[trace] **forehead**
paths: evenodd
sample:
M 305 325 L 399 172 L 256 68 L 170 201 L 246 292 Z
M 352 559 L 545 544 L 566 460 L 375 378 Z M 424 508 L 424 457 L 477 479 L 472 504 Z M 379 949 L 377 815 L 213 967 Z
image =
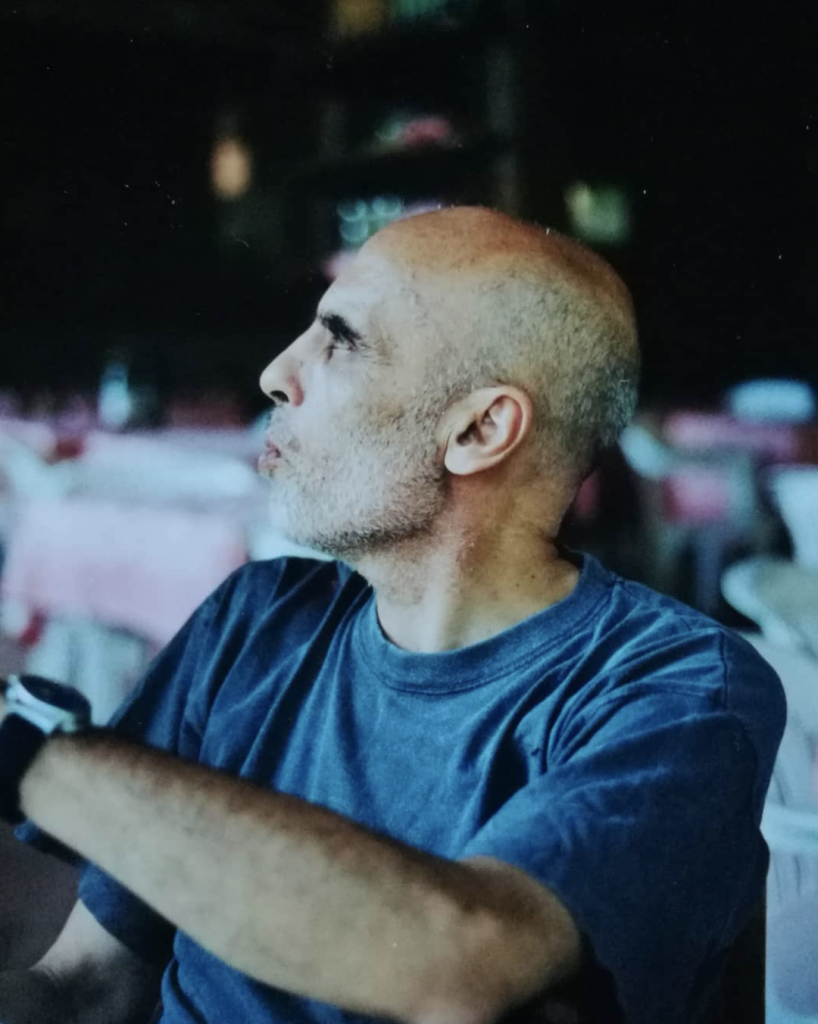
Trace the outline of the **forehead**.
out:
M 402 287 L 400 268 L 376 252 L 364 248 L 358 252 L 344 268 L 326 292 L 322 301 L 343 302 L 356 305 L 362 308 L 378 304 Z
M 337 313 L 347 318 L 353 327 L 365 332 L 376 333 L 392 349 L 398 349 L 407 335 L 413 336 L 424 316 L 425 303 L 414 274 L 396 258 L 384 255 L 375 248 L 364 247 L 322 296 L 318 306 L 319 314 Z

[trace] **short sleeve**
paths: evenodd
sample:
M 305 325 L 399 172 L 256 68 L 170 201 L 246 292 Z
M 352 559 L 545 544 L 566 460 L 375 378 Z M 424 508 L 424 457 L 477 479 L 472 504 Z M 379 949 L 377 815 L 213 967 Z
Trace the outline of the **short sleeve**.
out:
M 139 685 L 114 715 L 108 726 L 131 738 L 193 760 L 197 758 L 200 739 L 199 728 L 190 709 L 214 643 L 212 632 L 214 616 L 223 598 L 230 579 L 206 600 L 151 664 Z M 174 930 L 168 922 L 108 875 L 92 864 L 86 864 L 80 880 L 79 897 L 103 927 L 146 962 L 164 964 L 170 956 Z M 26 822 L 17 828 L 18 838 L 43 851 L 72 860 L 72 853 L 30 822 Z
M 767 850 L 758 828 L 760 809 L 754 805 L 759 761 L 741 720 L 711 697 L 643 683 L 603 699 L 580 714 L 567 756 L 547 765 L 543 774 L 515 793 L 464 849 L 462 857 L 489 855 L 523 869 L 556 894 L 572 914 L 582 936 L 595 982 L 580 988 L 613 991 L 621 1017 L 608 1012 L 593 1019 L 620 1020 L 632 1024 L 689 1024 L 717 983 L 724 952 L 743 925 L 761 895 L 767 866 Z

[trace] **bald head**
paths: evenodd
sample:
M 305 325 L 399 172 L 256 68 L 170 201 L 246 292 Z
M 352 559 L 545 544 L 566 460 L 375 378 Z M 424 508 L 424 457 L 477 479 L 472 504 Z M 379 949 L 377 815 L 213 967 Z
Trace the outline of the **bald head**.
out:
M 458 207 L 407 218 L 381 230 L 364 248 L 386 259 L 403 274 L 430 329 L 429 367 L 438 382 L 444 381 L 452 399 L 484 385 L 511 384 L 524 390 L 532 400 L 534 411 L 531 442 L 544 467 L 562 466 L 575 478 L 585 475 L 600 450 L 614 443 L 635 407 L 639 359 L 633 308 L 627 288 L 609 265 L 586 248 L 561 235 L 487 209 Z
M 478 207 L 454 207 L 397 221 L 376 234 L 367 245 L 399 259 L 405 267 L 437 277 L 441 274 L 466 281 L 471 276 L 475 281 L 492 276 L 525 276 L 549 285 L 561 284 L 585 292 L 632 322 L 633 312 L 628 290 L 609 264 L 583 246 L 556 232 L 521 221 L 496 211 Z

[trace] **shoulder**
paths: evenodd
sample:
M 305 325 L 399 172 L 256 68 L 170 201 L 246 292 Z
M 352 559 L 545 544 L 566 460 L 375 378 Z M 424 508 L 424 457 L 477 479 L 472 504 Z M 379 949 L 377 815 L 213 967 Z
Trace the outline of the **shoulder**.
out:
M 599 680 L 583 710 L 594 717 L 643 704 L 656 715 L 680 718 L 714 713 L 729 716 L 743 730 L 760 759 L 766 762 L 773 756 L 783 730 L 786 711 L 783 688 L 775 671 L 750 644 L 730 628 L 676 600 L 603 569 L 609 594 L 593 626 L 594 642 L 588 646 L 591 674 Z
M 593 624 L 595 656 L 608 672 L 615 673 L 621 685 L 646 681 L 670 687 L 685 687 L 696 693 L 705 691 L 711 699 L 726 706 L 742 702 L 741 681 L 753 679 L 777 691 L 777 674 L 749 643 L 727 626 L 673 598 L 599 567 L 609 594 Z
M 287 617 L 295 614 L 315 618 L 340 602 L 347 604 L 368 586 L 366 581 L 341 561 L 286 556 L 272 559 L 250 562 L 234 571 L 210 597 L 202 608 L 213 624 L 223 631 L 238 629 L 246 633 L 261 623 L 269 623 L 271 616 L 277 617 L 282 624 Z
M 265 593 L 272 596 L 285 594 L 290 591 L 307 587 L 335 587 L 355 573 L 350 568 L 339 561 L 305 557 L 284 556 L 249 562 L 234 571 L 225 582 L 232 598 L 259 593 Z

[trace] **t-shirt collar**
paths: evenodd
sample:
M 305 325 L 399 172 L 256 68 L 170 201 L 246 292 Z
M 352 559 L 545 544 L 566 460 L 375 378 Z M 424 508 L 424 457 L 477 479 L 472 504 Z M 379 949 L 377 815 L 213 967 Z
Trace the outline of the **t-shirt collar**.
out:
M 574 555 L 580 566 L 579 579 L 573 591 L 566 597 L 486 640 L 459 649 L 431 654 L 406 651 L 387 638 L 379 622 L 374 591 L 368 587 L 353 626 L 353 642 L 356 654 L 383 683 L 398 689 L 435 693 L 441 693 L 474 688 L 508 676 L 510 672 L 521 671 L 543 651 L 564 639 L 610 595 L 612 576 L 596 559 L 587 554 Z

